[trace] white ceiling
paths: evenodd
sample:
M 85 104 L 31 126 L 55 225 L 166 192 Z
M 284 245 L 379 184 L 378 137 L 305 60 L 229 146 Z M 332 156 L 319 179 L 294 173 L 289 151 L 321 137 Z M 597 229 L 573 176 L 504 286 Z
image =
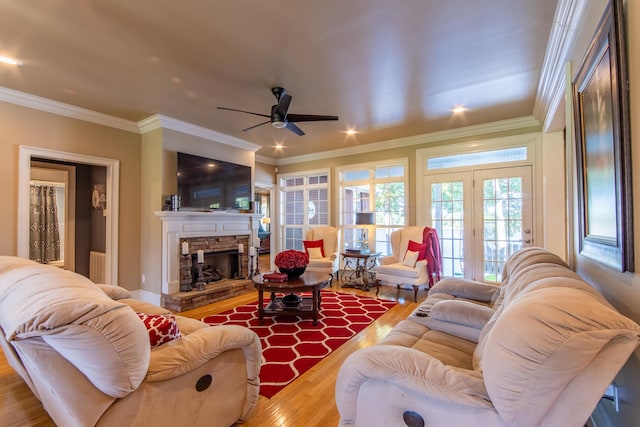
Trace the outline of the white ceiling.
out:
M 257 155 L 278 158 L 349 147 L 477 124 L 532 115 L 557 0 L 320 0 L 241 0 L 225 1 L 189 0 L 0 0 L 0 55 L 16 56 L 25 64 L 17 69 L 0 64 L 0 86 L 133 121 L 160 114 L 262 145 Z M 296 123 L 307 133 L 302 137 L 267 124 L 248 131 L 242 129 L 264 121 L 261 117 L 216 109 L 221 106 L 267 114 L 276 101 L 269 88 L 283 85 L 293 98 L 290 113 L 339 115 L 337 122 Z M 450 109 L 461 103 L 469 108 L 461 115 L 452 115 Z M 359 132 L 353 137 L 343 133 L 351 127 Z M 283 144 L 285 149 L 274 149 L 275 144 Z

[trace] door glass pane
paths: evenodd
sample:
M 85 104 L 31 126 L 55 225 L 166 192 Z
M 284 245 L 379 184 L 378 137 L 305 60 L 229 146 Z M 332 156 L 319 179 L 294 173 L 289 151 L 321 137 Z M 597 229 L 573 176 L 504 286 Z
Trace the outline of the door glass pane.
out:
M 522 229 L 522 220 L 523 216 L 522 209 L 522 177 L 511 177 L 505 178 L 487 179 L 483 181 L 483 207 L 484 269 L 483 276 L 486 281 L 499 281 L 505 261 L 510 255 L 522 247 L 523 236 Z
M 431 196 L 432 226 L 436 229 L 438 233 L 442 251 L 442 268 L 444 277 L 464 277 L 464 264 L 463 259 L 464 249 L 463 218 L 464 214 L 463 207 L 463 181 L 457 182 L 447 182 L 435 183 L 431 185 Z

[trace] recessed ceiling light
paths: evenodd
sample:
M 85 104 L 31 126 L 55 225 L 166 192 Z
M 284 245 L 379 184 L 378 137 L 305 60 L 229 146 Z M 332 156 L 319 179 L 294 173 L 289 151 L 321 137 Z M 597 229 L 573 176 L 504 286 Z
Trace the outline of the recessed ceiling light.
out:
M 7 65 L 21 66 L 24 64 L 19 60 L 18 59 L 5 56 L 0 56 L 0 63 L 9 64 Z
M 453 107 L 451 110 L 454 114 L 461 113 L 467 110 L 467 108 L 463 105 L 460 105 Z
M 344 132 L 348 135 L 354 135 L 358 133 L 355 129 L 349 129 Z

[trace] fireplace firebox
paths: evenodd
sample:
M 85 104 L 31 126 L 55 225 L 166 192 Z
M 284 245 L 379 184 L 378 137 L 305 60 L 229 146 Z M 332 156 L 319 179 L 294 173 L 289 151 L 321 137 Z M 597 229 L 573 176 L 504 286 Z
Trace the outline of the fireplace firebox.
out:
M 191 268 L 191 286 L 195 287 L 197 282 L 200 280 L 206 284 L 220 281 L 226 279 L 237 279 L 241 278 L 239 271 L 239 252 L 236 250 L 228 250 L 230 251 L 208 252 L 204 252 L 204 264 L 202 268 L 202 273 L 203 277 L 199 277 L 199 270 L 197 267 L 197 254 L 191 254 L 192 267 Z

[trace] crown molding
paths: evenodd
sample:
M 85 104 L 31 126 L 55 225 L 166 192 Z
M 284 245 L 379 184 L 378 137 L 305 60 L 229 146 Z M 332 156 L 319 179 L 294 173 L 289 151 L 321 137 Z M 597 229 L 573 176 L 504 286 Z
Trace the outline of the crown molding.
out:
M 0 101 L 5 102 L 102 125 L 138 134 L 142 134 L 158 129 L 169 129 L 256 153 L 262 146 L 232 136 L 163 115 L 155 114 L 138 122 L 134 122 L 63 103 L 6 88 L 0 86 Z M 256 160 L 266 164 L 277 165 L 291 164 L 365 153 L 415 145 L 426 144 L 444 140 L 453 139 L 536 126 L 540 126 L 540 122 L 532 116 L 493 122 L 402 138 L 298 156 L 276 159 L 256 154 Z
M 587 1 L 583 0 L 559 0 L 546 50 L 533 112 L 534 117 L 543 123 L 543 131 L 549 131 L 558 109 L 565 94 L 565 67 L 569 54 L 569 48 L 573 45 L 576 34 L 576 30 L 585 9 Z
M 272 158 L 261 155 L 256 154 L 255 157 L 255 161 L 258 162 L 275 166 L 277 165 L 277 159 Z
M 357 146 L 328 151 L 277 159 L 275 165 L 282 165 L 313 161 L 366 153 L 410 146 L 426 144 L 460 138 L 471 137 L 486 134 L 540 126 L 540 122 L 532 116 L 527 116 L 519 118 L 510 119 L 488 123 L 440 131 L 374 143 L 364 144 Z
M 153 115 L 136 123 L 139 129 L 142 134 L 158 129 L 168 129 L 191 135 L 238 148 L 244 149 L 250 151 L 256 152 L 261 146 L 250 142 L 197 125 L 192 124 L 166 116 L 158 114 Z
M 80 120 L 139 134 L 143 134 L 152 130 L 160 128 L 169 129 L 177 131 L 235 147 L 255 152 L 261 147 L 256 144 L 196 125 L 158 114 L 153 115 L 138 122 L 131 121 L 45 98 L 3 87 L 0 87 L 0 101 L 18 105 L 25 107 Z
M 3 87 L 0 87 L 0 101 L 14 104 L 29 108 L 93 123 L 126 131 L 138 134 L 140 133 L 138 126 L 135 122 L 123 119 L 64 103 L 33 95 Z

